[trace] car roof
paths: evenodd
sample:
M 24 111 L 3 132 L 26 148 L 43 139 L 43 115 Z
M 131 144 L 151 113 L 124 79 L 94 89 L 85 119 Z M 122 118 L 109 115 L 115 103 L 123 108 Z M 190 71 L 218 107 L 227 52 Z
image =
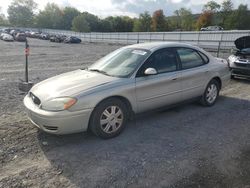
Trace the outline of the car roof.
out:
M 137 48 L 153 51 L 155 51 L 159 49 L 170 47 L 185 47 L 190 48 L 197 49 L 197 48 L 191 45 L 186 43 L 174 42 L 149 42 L 147 43 L 143 43 L 131 45 L 126 47 L 127 48 Z

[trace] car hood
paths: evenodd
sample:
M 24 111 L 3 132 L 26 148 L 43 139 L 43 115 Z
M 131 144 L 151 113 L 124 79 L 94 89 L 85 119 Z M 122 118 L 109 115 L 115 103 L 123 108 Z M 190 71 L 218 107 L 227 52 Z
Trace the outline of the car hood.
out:
M 245 36 L 241 37 L 235 40 L 235 42 L 234 42 L 237 49 L 241 50 L 245 48 L 250 48 L 250 36 Z
M 66 73 L 47 79 L 33 86 L 31 90 L 30 91 L 42 101 L 44 101 L 52 98 L 77 95 L 78 93 L 88 91 L 88 90 L 96 88 L 109 83 L 118 79 L 120 78 L 118 78 L 104 75 L 99 73 L 86 71 L 84 70 L 78 70 Z

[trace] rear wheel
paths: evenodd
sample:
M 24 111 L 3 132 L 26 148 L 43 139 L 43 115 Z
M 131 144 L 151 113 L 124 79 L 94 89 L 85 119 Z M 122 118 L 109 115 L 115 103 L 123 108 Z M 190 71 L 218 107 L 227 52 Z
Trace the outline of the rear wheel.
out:
M 93 133 L 97 136 L 105 139 L 114 137 L 120 134 L 124 128 L 128 118 L 128 114 L 126 106 L 121 100 L 114 98 L 110 98 L 100 103 L 95 109 L 92 114 L 90 122 L 90 128 Z
M 201 98 L 201 104 L 205 106 L 210 106 L 214 105 L 218 97 L 220 89 L 218 81 L 217 81 L 214 79 L 210 81 L 207 86 L 206 89 Z

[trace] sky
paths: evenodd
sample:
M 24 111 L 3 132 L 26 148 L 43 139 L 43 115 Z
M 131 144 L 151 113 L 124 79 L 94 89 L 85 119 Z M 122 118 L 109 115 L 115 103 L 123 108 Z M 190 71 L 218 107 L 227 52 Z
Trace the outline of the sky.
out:
M 133 17 L 138 17 L 139 14 L 145 11 L 149 11 L 151 13 L 158 9 L 163 9 L 164 13 L 168 16 L 172 15 L 174 11 L 178 9 L 183 7 L 188 8 L 194 13 L 200 13 L 204 4 L 211 0 L 34 0 L 38 5 L 38 9 L 42 10 L 48 2 L 57 4 L 61 7 L 70 6 L 74 7 L 81 11 L 86 11 L 96 15 L 102 18 L 109 16 L 119 16 L 121 15 Z M 11 4 L 12 0 L 0 0 L 0 6 L 3 13 L 7 15 L 7 10 L 9 5 Z M 237 8 L 239 4 L 247 4 L 250 9 L 250 0 L 231 0 L 234 4 L 234 8 Z M 222 3 L 224 0 L 216 0 L 217 3 Z

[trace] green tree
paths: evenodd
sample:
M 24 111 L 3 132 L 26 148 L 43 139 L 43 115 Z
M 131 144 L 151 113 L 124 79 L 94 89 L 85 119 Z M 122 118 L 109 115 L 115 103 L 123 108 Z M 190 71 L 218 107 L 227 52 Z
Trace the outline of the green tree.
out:
M 221 7 L 220 4 L 219 4 L 216 2 L 212 0 L 212 1 L 207 2 L 204 6 L 203 9 L 203 11 L 210 11 L 214 13 L 219 11 L 220 7 Z
M 131 32 L 133 29 L 133 24 L 134 20 L 129 17 L 125 16 L 118 16 L 112 17 L 114 16 L 110 16 L 105 19 L 111 23 L 111 30 L 114 32 Z
M 183 8 L 179 8 L 181 9 L 177 10 L 174 12 L 175 16 L 176 25 L 177 29 L 182 30 L 189 31 L 193 29 L 193 22 L 194 22 L 191 10 L 189 9 Z
M 82 14 L 87 22 L 88 22 L 89 26 L 91 31 L 95 32 L 100 31 L 100 19 L 95 15 L 91 14 L 87 12 L 83 12 Z
M 47 3 L 47 4 L 44 9 L 45 10 L 40 11 L 36 18 L 36 23 L 38 27 L 48 28 L 57 29 L 61 29 L 64 27 L 62 26 L 63 20 L 63 12 L 59 7 L 59 6 L 54 3 Z
M 248 9 L 247 5 L 240 4 L 238 7 L 238 9 L 234 11 L 234 12 L 230 17 L 230 22 L 229 24 L 232 29 L 236 29 L 243 30 L 250 29 L 250 13 Z
M 8 19 L 10 23 L 11 24 L 15 26 L 21 26 L 26 27 L 31 26 L 33 25 L 34 13 L 35 9 L 37 8 L 37 4 L 32 0 L 13 0 L 11 4 L 9 6 L 7 11 L 8 13 Z
M 6 25 L 7 25 L 7 21 L 5 16 L 2 12 L 1 6 L 0 8 L 0 25 L 3 25 L 1 26 Z
M 139 17 L 139 19 L 138 19 L 134 22 L 134 26 L 133 31 L 140 32 L 149 32 L 151 30 L 152 18 L 149 13 L 150 12 L 146 11 L 145 12 L 140 14 Z
M 100 26 L 100 31 L 103 32 L 112 32 L 113 30 L 111 21 L 107 18 L 100 20 L 100 24 L 99 22 Z
M 90 28 L 89 24 L 86 19 L 84 14 L 80 14 L 82 15 L 79 15 L 73 19 L 72 24 L 72 30 L 78 32 L 90 32 Z
M 62 23 L 61 21 L 60 27 L 66 30 L 70 30 L 72 27 L 72 22 L 74 18 L 80 14 L 80 13 L 76 8 L 70 7 L 65 7 L 62 12 Z
M 221 7 L 222 7 L 220 14 L 221 16 L 221 22 L 222 26 L 226 29 L 230 29 L 230 19 L 231 19 L 230 15 L 232 15 L 233 11 L 233 4 L 231 0 L 224 0 Z
M 156 10 L 153 14 L 152 19 L 152 24 L 151 26 L 153 31 L 166 31 L 167 29 L 167 23 L 165 17 L 165 16 L 162 9 L 158 9 L 160 10 Z

